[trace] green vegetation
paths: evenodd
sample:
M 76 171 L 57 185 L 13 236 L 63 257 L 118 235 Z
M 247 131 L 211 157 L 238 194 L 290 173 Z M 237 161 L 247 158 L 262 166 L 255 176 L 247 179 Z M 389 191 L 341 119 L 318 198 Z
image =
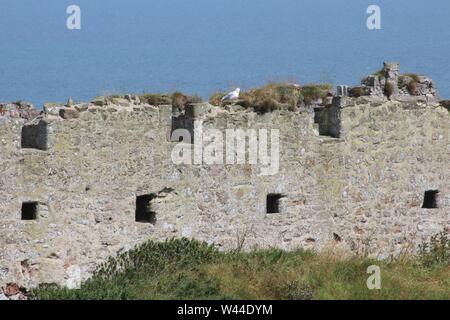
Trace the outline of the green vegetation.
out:
M 263 87 L 252 89 L 242 93 L 240 98 L 243 99 L 238 104 L 246 108 L 253 108 L 258 113 L 262 114 L 285 108 L 289 109 L 293 111 L 297 108 L 300 95 L 300 88 L 290 84 L 284 83 L 269 83 Z
M 307 105 L 314 101 L 318 100 L 319 99 L 324 99 L 328 93 L 332 88 L 333 87 L 329 84 L 310 84 L 302 87 L 301 92 L 301 101 L 305 104 Z
M 381 69 L 379 70 L 373 74 L 373 75 L 378 77 L 379 79 L 380 80 L 385 78 L 386 77 L 385 70 L 383 69 Z
M 420 255 L 416 258 L 405 256 L 391 260 L 379 261 L 365 257 L 344 255 L 325 251 L 320 253 L 304 250 L 288 252 L 277 249 L 260 250 L 247 253 L 236 250 L 226 253 L 220 252 L 212 246 L 194 240 L 180 239 L 158 243 L 150 241 L 133 250 L 121 253 L 115 258 L 100 266 L 91 279 L 85 282 L 79 290 L 70 290 L 51 285 L 43 285 L 31 292 L 31 296 L 36 299 L 450 299 L 450 258 L 449 250 L 450 240 L 447 233 L 441 233 L 421 247 Z M 368 278 L 367 267 L 375 264 L 381 268 L 381 290 L 368 290 L 366 284 Z
M 240 98 L 236 103 L 244 107 L 245 108 L 252 109 L 256 112 L 262 114 L 276 110 L 286 110 L 295 111 L 301 105 L 308 105 L 317 100 L 325 98 L 331 89 L 331 85 L 327 84 L 310 84 L 301 87 L 297 85 L 285 82 L 279 83 L 270 83 L 262 87 L 250 89 L 240 94 Z M 209 102 L 213 105 L 221 105 L 221 98 L 226 94 L 222 92 L 217 92 L 210 96 Z
M 420 252 L 419 257 L 421 264 L 427 267 L 440 266 L 446 267 L 450 267 L 450 238 L 447 232 L 444 231 L 431 237 L 430 242 L 420 245 L 419 250 Z

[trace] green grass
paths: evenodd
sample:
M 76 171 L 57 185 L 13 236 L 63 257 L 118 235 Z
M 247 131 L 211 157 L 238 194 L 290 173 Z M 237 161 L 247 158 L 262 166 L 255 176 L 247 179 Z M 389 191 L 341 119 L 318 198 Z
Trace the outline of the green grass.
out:
M 302 87 L 301 92 L 301 98 L 300 98 L 303 103 L 307 105 L 311 104 L 312 102 L 319 99 L 323 99 L 332 88 L 333 87 L 329 84 L 310 84 Z
M 122 253 L 100 266 L 92 277 L 77 290 L 71 290 L 51 285 L 42 285 L 31 292 L 31 297 L 35 299 L 450 299 L 450 270 L 449 261 L 450 240 L 447 234 L 442 233 L 427 244 L 423 244 L 419 257 L 403 256 L 394 260 L 379 261 L 365 257 L 353 256 L 345 256 L 329 252 L 318 253 L 306 250 L 299 250 L 288 252 L 277 249 L 259 250 L 247 253 L 235 251 L 224 253 L 205 243 L 184 239 L 174 239 L 159 243 L 150 241 L 130 251 Z M 369 265 L 378 265 L 381 269 L 381 290 L 369 290 L 365 284 L 369 275 L 366 271 Z

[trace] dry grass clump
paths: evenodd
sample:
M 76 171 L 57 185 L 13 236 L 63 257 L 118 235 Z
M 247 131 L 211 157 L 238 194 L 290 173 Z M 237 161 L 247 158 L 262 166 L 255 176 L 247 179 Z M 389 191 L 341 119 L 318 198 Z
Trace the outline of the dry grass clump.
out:
M 140 100 L 145 103 L 156 106 L 163 105 L 172 105 L 178 107 L 183 107 L 189 104 L 194 103 L 200 103 L 203 101 L 202 98 L 196 95 L 189 96 L 177 91 L 172 93 L 155 93 L 157 94 L 150 93 L 146 93 L 140 96 Z
M 386 82 L 386 83 L 385 87 L 384 92 L 388 99 L 390 99 L 392 96 L 394 92 L 394 84 L 393 84 L 390 82 Z
M 146 93 L 140 96 L 140 98 L 141 102 L 148 103 L 148 104 L 156 106 L 161 105 L 168 105 L 172 103 L 171 95 L 169 94 L 155 93 L 157 94 L 150 93 Z
M 348 90 L 348 93 L 350 97 L 359 97 L 364 96 L 366 95 L 366 91 L 365 91 L 364 87 L 360 86 L 356 86 L 358 87 L 353 87 Z
M 309 105 L 315 102 L 321 103 L 321 100 L 325 98 L 332 88 L 330 84 L 311 84 L 302 86 L 285 82 L 279 83 L 271 83 L 259 88 L 254 88 L 241 93 L 240 98 L 236 103 L 246 108 L 251 109 L 260 114 L 271 112 L 275 110 L 283 110 L 296 111 L 300 105 Z M 218 92 L 211 95 L 209 102 L 213 105 L 222 105 L 221 99 L 226 94 L 222 92 Z
M 411 78 L 411 79 L 417 83 L 421 82 L 420 81 L 420 76 L 416 74 L 410 73 L 406 73 L 408 74 L 404 74 L 403 76 Z
M 227 94 L 224 92 L 216 92 L 212 94 L 209 99 L 209 103 L 212 105 L 217 106 L 221 105 L 222 101 L 221 99 Z
M 399 88 L 406 88 L 408 92 L 412 95 L 417 95 L 419 94 L 418 89 L 420 81 L 420 76 L 416 74 L 409 73 L 407 74 L 401 75 L 399 79 Z
M 293 111 L 297 109 L 299 103 L 300 93 L 300 88 L 295 85 L 284 83 L 270 83 L 260 88 L 251 89 L 241 94 L 241 100 L 239 104 L 247 108 L 253 108 L 258 113 L 262 114 L 285 108 Z
M 331 90 L 333 87 L 329 84 L 310 84 L 303 86 L 301 89 L 301 100 L 302 104 L 306 105 L 310 105 L 313 102 L 323 100 Z

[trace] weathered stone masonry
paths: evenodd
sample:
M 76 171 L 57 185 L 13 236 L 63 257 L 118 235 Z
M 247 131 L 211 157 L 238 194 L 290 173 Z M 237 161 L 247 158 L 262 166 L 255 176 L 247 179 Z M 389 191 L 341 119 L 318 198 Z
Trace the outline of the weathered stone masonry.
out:
M 280 129 L 280 167 L 278 175 L 261 176 L 256 165 L 173 165 L 170 152 L 176 143 L 169 140 L 173 126 L 189 126 L 186 119 L 173 122 L 172 106 L 149 106 L 131 98 L 127 104 L 122 98 L 108 105 L 81 104 L 74 107 L 57 109 L 47 108 L 45 113 L 31 121 L 13 110 L 0 115 L 0 160 L 2 167 L 0 178 L 0 286 L 8 282 L 15 282 L 28 287 L 43 282 L 66 283 L 79 269 L 84 280 L 98 264 L 121 249 L 125 250 L 148 239 L 160 240 L 172 237 L 192 237 L 212 243 L 224 249 L 233 248 L 244 237 L 245 248 L 274 246 L 286 249 L 302 247 L 319 249 L 334 242 L 355 252 L 367 252 L 381 258 L 407 250 L 413 250 L 424 240 L 450 226 L 450 145 L 449 134 L 450 112 L 438 104 L 419 100 L 398 101 L 372 96 L 356 98 L 335 97 L 333 104 L 321 110 L 303 108 L 295 112 L 279 110 L 261 115 L 232 106 L 224 108 L 203 104 L 191 105 L 186 112 L 192 119 L 203 120 L 204 128 Z

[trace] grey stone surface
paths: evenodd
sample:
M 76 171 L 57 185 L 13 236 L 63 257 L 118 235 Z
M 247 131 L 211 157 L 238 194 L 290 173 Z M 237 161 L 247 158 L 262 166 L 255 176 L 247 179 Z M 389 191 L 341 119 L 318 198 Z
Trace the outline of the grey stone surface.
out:
M 426 101 L 428 103 L 437 103 L 439 99 L 436 89 L 432 80 L 428 77 L 420 75 L 408 74 L 404 75 L 400 73 L 400 65 L 397 63 L 385 62 L 382 70 L 378 74 L 365 77 L 361 82 L 361 83 L 369 95 L 382 97 L 387 94 L 387 86 L 391 87 L 392 94 L 391 99 L 404 101 L 416 96 L 416 100 Z

